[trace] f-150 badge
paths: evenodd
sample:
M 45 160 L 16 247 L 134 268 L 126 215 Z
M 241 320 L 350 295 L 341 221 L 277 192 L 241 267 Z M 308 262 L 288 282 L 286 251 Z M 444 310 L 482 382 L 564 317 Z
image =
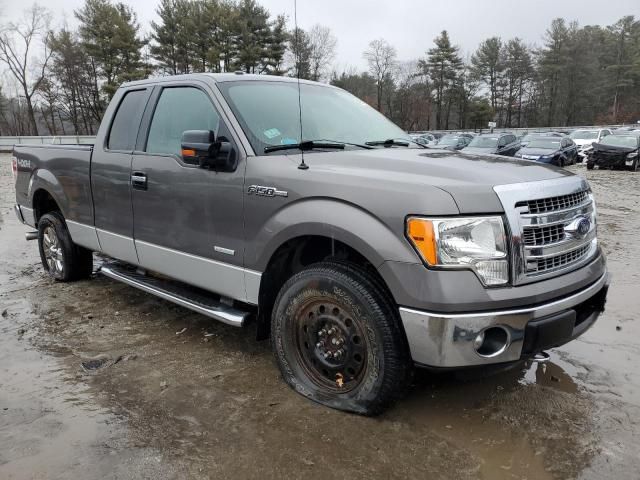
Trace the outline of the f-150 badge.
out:
M 273 187 L 262 186 L 256 185 L 252 185 L 248 187 L 248 194 L 253 195 L 272 197 L 278 196 L 283 197 L 287 197 L 289 192 L 278 190 Z

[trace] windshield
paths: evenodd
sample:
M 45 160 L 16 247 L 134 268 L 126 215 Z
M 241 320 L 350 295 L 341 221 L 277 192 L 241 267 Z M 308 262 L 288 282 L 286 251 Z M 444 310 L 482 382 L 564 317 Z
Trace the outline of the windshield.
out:
M 598 131 L 586 130 L 578 130 L 573 132 L 568 136 L 573 139 L 588 140 L 597 139 L 598 137 Z
M 452 135 L 445 135 L 439 140 L 438 145 L 457 145 L 460 140 L 461 140 L 460 137 Z
M 485 148 L 493 148 L 497 146 L 498 142 L 498 137 L 483 137 L 479 136 L 474 138 L 469 144 L 468 147 Z
M 340 89 L 320 85 L 300 84 L 300 91 L 303 131 L 300 139 L 300 115 L 298 99 L 298 84 L 293 82 L 259 81 L 235 81 L 217 83 L 220 89 L 241 125 L 257 155 L 262 155 L 266 146 L 296 144 L 304 140 L 319 140 L 361 144 L 370 141 L 393 139 L 411 141 L 411 137 L 381 114 L 361 100 Z
M 622 147 L 635 148 L 638 146 L 638 137 L 634 136 L 609 135 L 603 139 L 600 143 L 602 145 L 606 145 Z
M 527 148 L 532 148 L 553 149 L 555 150 L 560 148 L 561 141 L 559 139 L 539 138 L 540 137 L 532 139 L 527 145 Z

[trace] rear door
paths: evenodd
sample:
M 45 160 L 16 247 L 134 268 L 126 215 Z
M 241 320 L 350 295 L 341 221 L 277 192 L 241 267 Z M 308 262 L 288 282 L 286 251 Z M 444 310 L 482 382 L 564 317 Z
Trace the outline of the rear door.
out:
M 106 132 L 99 132 L 97 138 L 103 138 L 103 142 L 94 146 L 91 162 L 91 182 L 95 219 L 95 225 L 101 251 L 113 257 L 136 265 L 138 260 L 133 239 L 133 220 L 131 202 L 130 176 L 132 155 L 144 110 L 152 88 L 141 86 L 117 91 L 104 117 L 112 121 L 101 126 Z
M 131 171 L 135 245 L 142 266 L 196 286 L 237 299 L 245 298 L 243 262 L 244 246 L 242 221 L 244 169 L 245 165 L 235 141 L 208 86 L 200 82 L 156 86 L 152 96 L 151 105 L 143 121 L 145 132 L 134 152 Z M 234 154 L 238 156 L 238 166 L 234 172 L 219 172 L 184 162 L 181 153 L 181 139 L 183 132 L 188 130 L 209 130 L 231 142 Z

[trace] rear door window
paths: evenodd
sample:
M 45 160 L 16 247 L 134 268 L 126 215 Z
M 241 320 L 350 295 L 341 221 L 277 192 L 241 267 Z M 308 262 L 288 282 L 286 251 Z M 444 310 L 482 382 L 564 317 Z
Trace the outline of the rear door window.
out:
M 107 145 L 108 150 L 129 151 L 133 151 L 140 123 L 147 97 L 147 89 L 129 91 L 125 94 L 120 103 L 116 112 L 110 130 Z
M 145 152 L 159 154 L 174 154 L 180 157 L 182 133 L 188 130 L 210 130 L 217 134 L 220 117 L 207 95 L 200 89 L 193 87 L 168 87 L 163 90 L 156 106 L 149 130 Z

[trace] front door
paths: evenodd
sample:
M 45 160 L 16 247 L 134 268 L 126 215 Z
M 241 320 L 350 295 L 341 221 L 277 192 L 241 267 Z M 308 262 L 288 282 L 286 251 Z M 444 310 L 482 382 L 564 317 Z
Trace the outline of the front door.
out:
M 131 177 L 135 244 L 141 266 L 191 284 L 229 297 L 245 299 L 243 260 L 242 214 L 244 161 L 240 161 L 235 172 L 219 172 L 184 162 L 181 153 L 181 137 L 185 130 L 211 130 L 218 136 L 230 137 L 227 127 L 214 105 L 205 85 L 186 84 L 169 87 L 157 87 L 151 100 L 156 102 L 149 119 L 145 141 L 137 143 L 139 148 L 133 154 Z M 239 155 L 237 147 L 229 137 L 235 151 Z

